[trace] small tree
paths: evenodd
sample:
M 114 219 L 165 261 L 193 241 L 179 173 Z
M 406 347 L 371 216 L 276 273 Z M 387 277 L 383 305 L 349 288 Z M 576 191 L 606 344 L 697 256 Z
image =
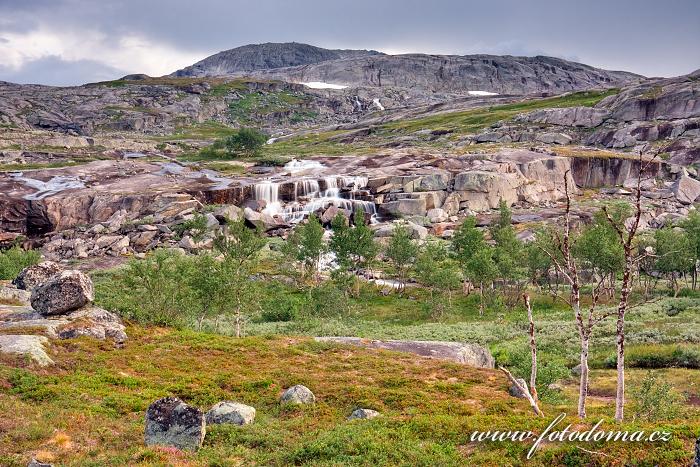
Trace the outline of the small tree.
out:
M 385 255 L 393 265 L 399 282 L 399 291 L 403 291 L 405 288 L 407 274 L 414 263 L 418 252 L 418 248 L 411 238 L 407 229 L 403 226 L 399 225 L 394 229 L 393 234 L 385 251 Z
M 494 259 L 494 248 L 487 244 L 482 231 L 476 228 L 476 221 L 475 217 L 468 217 L 455 233 L 452 243 L 456 259 L 462 270 L 464 279 L 473 285 L 478 284 L 480 293 L 480 314 L 483 315 L 484 307 L 484 292 L 485 286 L 491 284 L 498 276 L 498 267 Z
M 348 276 L 348 280 L 355 291 L 355 294 L 359 293 L 359 283 L 355 276 L 362 268 L 370 267 L 375 260 L 378 252 L 378 248 L 372 231 L 364 222 L 364 210 L 360 207 L 353 215 L 354 227 L 349 225 L 345 216 L 339 212 L 332 221 L 333 235 L 329 243 L 329 248 L 335 255 L 342 272 L 349 272 L 353 276 Z
M 283 248 L 283 252 L 292 260 L 301 263 L 304 276 L 310 275 L 314 280 L 318 280 L 318 274 L 322 255 L 328 251 L 328 247 L 323 240 L 324 230 L 317 216 L 311 213 L 306 223 L 300 224 L 296 227 Z
M 524 280 L 526 273 L 524 253 L 522 242 L 518 240 L 514 229 L 511 223 L 512 219 L 511 211 L 506 202 L 502 200 L 499 203 L 499 215 L 490 228 L 490 232 L 495 244 L 493 252 L 493 259 L 498 271 L 498 277 L 504 281 L 504 288 L 508 306 L 512 307 L 516 304 L 522 290 L 526 284 Z
M 229 156 L 249 158 L 258 155 L 261 149 L 267 140 L 267 136 L 259 131 L 251 128 L 242 128 L 230 136 L 223 142 L 227 153 Z
M 695 291 L 697 287 L 698 277 L 698 265 L 700 261 L 700 213 L 696 210 L 690 212 L 688 218 L 680 223 L 680 227 L 684 230 L 689 241 L 693 255 L 692 282 L 692 287 Z
M 655 240 L 655 252 L 657 259 L 654 269 L 666 275 L 676 297 L 680 289 L 678 278 L 682 275 L 693 270 L 695 264 L 693 246 L 685 231 L 668 226 L 656 231 L 654 236 Z
M 441 315 L 445 307 L 442 299 L 446 294 L 448 307 L 452 307 L 452 291 L 458 288 L 460 283 L 459 270 L 455 262 L 450 257 L 443 243 L 431 242 L 421 248 L 416 260 L 415 269 L 416 276 L 419 282 L 430 291 L 430 303 L 433 308 L 433 315 L 437 316 Z
M 266 245 L 266 238 L 262 236 L 260 230 L 252 230 L 246 227 L 243 219 L 229 223 L 226 234 L 218 236 L 215 240 L 214 245 L 217 251 L 221 253 L 223 259 L 212 272 L 218 272 L 219 281 L 214 282 L 212 289 L 214 294 L 212 299 L 215 304 L 224 303 L 233 304 L 233 311 L 236 333 L 236 337 L 241 337 L 244 311 L 255 302 L 254 297 L 255 291 L 250 276 L 254 270 L 260 251 Z M 205 284 L 211 280 L 204 280 Z

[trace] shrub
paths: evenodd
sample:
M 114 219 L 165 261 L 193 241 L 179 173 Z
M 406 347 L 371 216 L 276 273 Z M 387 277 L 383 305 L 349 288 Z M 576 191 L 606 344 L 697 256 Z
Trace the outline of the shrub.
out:
M 181 223 L 174 226 L 173 229 L 178 236 L 182 237 L 185 233 L 189 233 L 189 234 L 195 242 L 201 241 L 207 230 L 207 218 L 203 214 L 199 213 Z
M 537 391 L 540 398 L 551 402 L 555 401 L 557 397 L 557 393 L 549 389 L 549 385 L 556 382 L 564 379 L 570 375 L 570 370 L 567 368 L 565 359 L 557 355 L 542 352 L 538 352 Z M 525 345 L 520 345 L 501 347 L 494 351 L 494 355 L 498 365 L 502 365 L 509 368 L 515 376 L 525 379 L 529 386 L 531 367 L 531 355 L 529 347 Z
M 656 372 L 651 371 L 647 373 L 639 386 L 630 391 L 633 402 L 633 411 L 635 418 L 650 421 L 659 421 L 675 419 L 680 415 L 682 409 L 682 405 L 685 401 L 685 396 L 675 391 L 671 385 L 663 381 Z
M 638 368 L 647 368 L 652 369 L 677 367 L 681 368 L 700 369 L 700 351 L 691 347 L 679 346 L 667 346 L 639 347 L 633 346 L 627 348 L 625 359 L 625 363 L 627 367 Z M 606 358 L 605 365 L 608 368 L 615 368 L 617 360 L 616 354 Z
M 242 128 L 226 139 L 224 144 L 228 155 L 244 157 L 248 158 L 257 155 L 262 147 L 267 142 L 267 136 L 259 131 L 251 128 Z
M 285 322 L 294 320 L 298 316 L 299 302 L 283 284 L 276 282 L 265 282 L 264 287 L 264 291 L 261 291 L 261 304 L 260 322 Z
M 317 286 L 309 289 L 303 308 L 304 314 L 309 317 L 335 317 L 345 315 L 350 310 L 349 302 L 344 292 L 340 289 L 331 281 L 327 281 Z
M 13 279 L 25 268 L 39 262 L 40 258 L 40 252 L 33 250 L 25 250 L 17 246 L 15 246 L 7 250 L 0 252 L 0 280 L 9 280 Z

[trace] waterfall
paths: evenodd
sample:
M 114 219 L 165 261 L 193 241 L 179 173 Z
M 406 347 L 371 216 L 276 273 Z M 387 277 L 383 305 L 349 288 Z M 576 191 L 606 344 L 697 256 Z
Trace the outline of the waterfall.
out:
M 273 216 L 277 215 L 286 223 L 298 223 L 310 214 L 319 210 L 325 209 L 333 205 L 339 208 L 353 212 L 361 207 L 364 212 L 368 213 L 374 218 L 377 213 L 376 205 L 372 200 L 361 199 L 363 195 L 362 188 L 367 187 L 368 177 L 364 176 L 330 176 L 322 179 L 326 189 L 321 190 L 321 185 L 317 179 L 303 179 L 290 182 L 294 184 L 294 201 L 284 204 L 279 200 L 279 189 L 281 183 L 269 180 L 258 183 L 254 186 L 255 199 L 266 201 L 266 206 L 262 212 Z M 368 197 L 367 191 L 363 196 Z

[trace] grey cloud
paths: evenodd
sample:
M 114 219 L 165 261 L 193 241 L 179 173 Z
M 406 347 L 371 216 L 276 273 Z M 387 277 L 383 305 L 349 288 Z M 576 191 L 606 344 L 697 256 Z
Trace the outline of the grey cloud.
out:
M 124 71 L 113 68 L 96 61 L 89 60 L 67 61 L 55 56 L 50 56 L 29 62 L 19 70 L 0 67 L 0 80 L 24 84 L 42 84 L 60 86 L 81 84 L 100 81 L 111 80 L 126 74 Z
M 104 0 L 97 2 L 82 0 L 28 0 L 21 2 L 0 0 L 0 30 L 27 30 L 38 26 L 78 30 L 88 27 L 96 28 L 116 41 L 124 35 L 133 34 L 204 57 L 222 50 L 250 43 L 291 41 L 304 42 L 324 47 L 361 48 L 454 54 L 483 53 L 522 55 L 550 55 L 577 60 L 594 66 L 632 71 L 650 76 L 657 75 L 669 76 L 687 73 L 700 67 L 700 2 L 693 0 L 617 0 L 590 0 L 583 2 L 544 0 L 524 2 L 520 0 L 434 0 L 430 2 L 414 0 L 357 0 L 340 2 L 332 0 L 201 0 L 197 2 L 166 0 Z

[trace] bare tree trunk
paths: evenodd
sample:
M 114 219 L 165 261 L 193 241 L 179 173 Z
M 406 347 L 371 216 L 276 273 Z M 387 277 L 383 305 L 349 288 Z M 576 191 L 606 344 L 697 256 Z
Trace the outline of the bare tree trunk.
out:
M 531 394 L 527 387 L 524 387 L 523 384 L 513 377 L 509 370 L 501 366 L 499 368 L 507 377 L 512 384 L 516 385 L 525 396 L 528 401 L 536 414 L 541 417 L 544 417 L 544 414 L 539 407 L 537 401 Z
M 586 417 L 586 403 L 588 390 L 589 372 L 588 363 L 589 341 L 589 336 L 585 334 L 581 338 L 581 350 L 580 361 L 581 369 L 579 389 L 578 412 L 578 416 L 583 419 Z
M 530 385 L 530 389 L 532 396 L 535 401 L 538 401 L 538 396 L 536 388 L 537 372 L 537 352 L 534 321 L 532 311 L 529 294 L 525 293 L 523 296 L 527 311 L 529 324 L 530 345 L 531 351 L 531 366 Z
M 624 353 L 625 333 L 624 329 L 625 321 L 625 316 L 631 291 L 631 274 L 633 263 L 632 253 L 631 248 L 625 247 L 625 266 L 623 274 L 622 288 L 620 294 L 620 301 L 618 305 L 618 312 L 616 328 L 617 340 L 617 379 L 615 419 L 619 422 L 623 420 L 624 415 L 625 393 L 625 386 L 624 375 L 625 371 L 624 364 Z

